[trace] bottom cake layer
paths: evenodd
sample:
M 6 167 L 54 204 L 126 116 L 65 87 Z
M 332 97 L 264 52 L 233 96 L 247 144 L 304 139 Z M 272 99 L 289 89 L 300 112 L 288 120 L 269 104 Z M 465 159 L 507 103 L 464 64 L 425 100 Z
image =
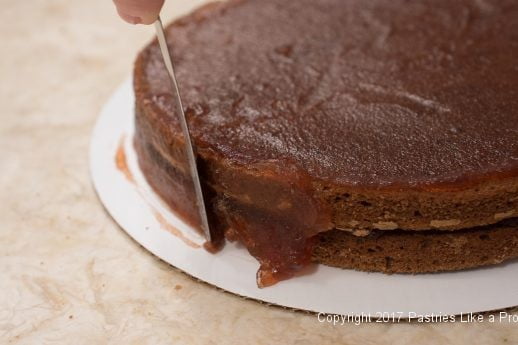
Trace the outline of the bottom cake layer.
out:
M 452 232 L 436 231 L 422 231 L 418 232 L 398 231 L 376 231 L 365 237 L 359 237 L 343 231 L 337 230 L 328 231 L 317 235 L 317 241 L 313 248 L 312 261 L 331 266 L 365 271 L 391 273 L 422 273 L 458 270 L 496 264 L 518 257 L 518 218 L 513 218 L 493 225 Z

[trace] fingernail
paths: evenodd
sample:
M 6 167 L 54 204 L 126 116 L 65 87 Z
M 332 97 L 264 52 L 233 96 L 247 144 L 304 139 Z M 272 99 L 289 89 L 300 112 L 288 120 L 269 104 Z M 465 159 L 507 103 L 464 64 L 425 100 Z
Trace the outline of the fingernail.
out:
M 129 15 L 124 13 L 119 13 L 123 20 L 124 20 L 129 23 L 134 24 L 140 24 L 142 23 L 142 19 L 140 17 L 134 16 Z

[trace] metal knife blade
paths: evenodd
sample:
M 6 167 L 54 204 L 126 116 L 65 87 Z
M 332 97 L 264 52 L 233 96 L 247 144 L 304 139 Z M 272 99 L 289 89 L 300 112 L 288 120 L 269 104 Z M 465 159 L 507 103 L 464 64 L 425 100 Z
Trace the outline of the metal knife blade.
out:
M 179 120 L 185 140 L 185 149 L 196 196 L 196 202 L 203 232 L 207 241 L 212 242 L 213 238 L 209 224 L 202 190 L 197 166 L 195 153 L 190 134 L 178 85 L 174 70 L 172 59 L 166 40 L 163 25 L 160 17 L 159 16 L 154 24 L 156 31 L 157 37 L 165 65 L 170 78 L 172 91 L 177 100 L 177 104 L 179 109 Z

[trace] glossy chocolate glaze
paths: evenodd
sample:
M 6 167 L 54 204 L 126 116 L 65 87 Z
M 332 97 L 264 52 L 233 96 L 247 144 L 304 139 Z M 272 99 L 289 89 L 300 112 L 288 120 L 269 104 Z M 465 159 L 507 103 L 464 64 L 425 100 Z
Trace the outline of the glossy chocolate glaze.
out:
M 246 164 L 274 160 L 293 163 L 312 177 L 352 186 L 417 186 L 465 182 L 491 176 L 516 176 L 518 172 L 518 3 L 513 0 L 458 1 L 442 0 L 429 1 L 279 0 L 245 0 L 201 11 L 169 27 L 179 81 L 194 139 L 201 149 L 206 148 L 238 163 Z M 147 97 L 157 109 L 169 115 L 168 125 L 174 130 L 177 125 L 171 98 L 158 47 L 155 43 L 146 52 Z

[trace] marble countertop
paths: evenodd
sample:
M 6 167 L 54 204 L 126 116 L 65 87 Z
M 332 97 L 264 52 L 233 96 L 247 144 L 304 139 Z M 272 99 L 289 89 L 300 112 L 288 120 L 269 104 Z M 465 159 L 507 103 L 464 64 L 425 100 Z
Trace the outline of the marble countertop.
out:
M 196 281 L 152 256 L 126 235 L 105 212 L 93 189 L 88 170 L 88 147 L 92 128 L 101 107 L 115 89 L 130 73 L 136 52 L 154 35 L 151 27 L 125 25 L 117 18 L 111 0 L 74 1 L 62 0 L 3 0 L 0 15 L 0 110 L 0 319 L 0 344 L 7 344 L 300 344 L 447 344 L 451 343 L 496 344 L 518 344 L 518 324 L 497 322 L 425 324 L 418 323 L 341 325 L 321 324 L 315 315 L 278 308 L 243 299 Z M 165 5 L 164 15 L 166 19 L 185 13 L 203 1 L 174 0 Z

